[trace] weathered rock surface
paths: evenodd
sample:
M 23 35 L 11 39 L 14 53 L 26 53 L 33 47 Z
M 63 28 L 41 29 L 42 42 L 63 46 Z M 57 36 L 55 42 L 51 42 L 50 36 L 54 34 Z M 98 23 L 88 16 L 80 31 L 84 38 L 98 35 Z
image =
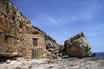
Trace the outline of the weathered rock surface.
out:
M 89 44 L 87 39 L 85 37 L 82 31 L 81 33 L 74 36 L 65 41 L 65 45 L 64 43 L 65 47 L 65 51 L 69 56 L 74 57 L 81 57 L 92 56 L 92 52 L 90 50 L 91 48 Z
M 75 58 L 63 59 L 57 59 L 53 60 L 43 59 L 37 59 L 39 60 L 35 59 L 30 61 L 20 60 L 22 61 L 16 60 L 9 61 L 9 60 L 6 62 L 2 64 L 0 64 L 0 69 L 104 69 L 104 58 L 96 58 L 92 57 L 94 58 L 87 58 L 79 59 Z
M 49 57 L 50 55 L 55 57 L 58 50 L 58 45 L 54 39 L 53 39 L 44 32 L 39 29 L 39 28 L 32 26 L 32 25 L 29 19 L 24 16 L 16 7 L 11 1 L 12 0 L 0 0 L 0 57 L 3 56 L 7 57 L 7 55 L 11 57 L 14 56 L 18 56 L 22 55 L 24 58 L 29 59 L 27 58 L 31 59 L 33 56 L 37 56 L 37 53 L 40 58 L 42 54 L 45 58 L 45 54 L 44 53 L 48 54 Z M 37 41 L 34 39 L 35 37 L 37 40 Z M 15 55 L 12 53 L 16 53 Z M 36 43 L 36 47 L 35 45 Z M 47 46 L 47 50 L 46 48 Z
M 57 41 L 55 40 L 48 35 L 45 36 L 46 44 L 47 53 L 49 54 L 47 54 L 48 58 L 51 58 L 49 59 L 54 58 L 54 59 L 58 58 L 59 49 L 59 45 L 55 42 Z
M 30 21 L 20 12 L 10 0 L 0 0 L 0 57 L 3 56 L 7 57 L 11 56 L 11 57 L 15 56 L 19 56 L 19 54 L 17 52 L 17 44 L 19 44 L 21 40 L 21 36 L 20 38 L 19 34 L 31 34 L 32 32 L 32 25 Z M 16 52 L 18 54 L 12 54 Z

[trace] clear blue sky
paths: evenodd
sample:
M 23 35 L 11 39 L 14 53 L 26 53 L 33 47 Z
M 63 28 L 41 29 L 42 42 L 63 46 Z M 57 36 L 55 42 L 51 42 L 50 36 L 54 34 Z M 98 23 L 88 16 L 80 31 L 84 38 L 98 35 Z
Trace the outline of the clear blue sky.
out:
M 17 7 L 25 16 L 31 20 L 31 22 L 33 25 L 38 27 L 54 38 L 59 44 L 64 44 L 64 40 L 65 40 L 73 35 L 78 34 L 76 33 L 84 32 L 92 48 L 92 51 L 95 52 L 104 52 L 104 20 L 104 0 L 12 0 L 12 1 Z

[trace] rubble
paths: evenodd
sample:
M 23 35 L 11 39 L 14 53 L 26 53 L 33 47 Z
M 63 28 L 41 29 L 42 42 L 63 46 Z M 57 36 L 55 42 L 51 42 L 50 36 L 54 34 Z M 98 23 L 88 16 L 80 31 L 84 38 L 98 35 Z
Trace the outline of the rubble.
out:
M 48 35 L 45 36 L 46 44 L 47 54 L 48 52 L 47 56 L 48 54 L 48 58 L 52 59 L 56 59 L 60 56 L 58 56 L 59 52 L 59 46 L 53 38 L 52 38 Z
M 28 61 L 24 61 L 26 60 L 22 61 L 13 60 L 11 61 L 7 61 L 10 63 L 5 62 L 7 63 L 0 64 L 0 69 L 104 69 L 104 57 L 103 59 L 99 58 L 93 58 L 89 57 L 91 58 L 84 58 L 80 59 L 76 58 L 60 59 L 48 60 L 50 59 L 36 59 Z

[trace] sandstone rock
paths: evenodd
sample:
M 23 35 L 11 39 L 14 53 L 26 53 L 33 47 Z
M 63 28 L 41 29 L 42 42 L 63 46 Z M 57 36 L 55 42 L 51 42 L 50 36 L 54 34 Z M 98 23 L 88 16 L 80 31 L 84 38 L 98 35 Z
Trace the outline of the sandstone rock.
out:
M 49 36 L 50 35 L 45 35 L 46 47 L 47 51 L 48 55 L 47 53 L 49 59 L 50 57 L 51 59 L 54 58 L 54 59 L 59 57 L 58 56 L 57 54 L 59 53 L 59 46 L 54 39 Z
M 54 39 L 53 39 L 45 33 L 45 32 L 34 26 L 33 27 L 29 19 L 24 16 L 16 7 L 11 1 L 12 0 L 0 0 L 0 56 L 8 57 L 12 57 L 20 55 L 26 59 L 42 58 L 46 58 L 46 52 L 48 52 L 52 53 L 47 55 L 51 56 L 51 54 L 57 55 L 55 54 L 57 54 L 59 49 L 58 50 L 58 45 Z
M 81 33 L 74 36 L 65 41 L 65 45 L 64 43 L 65 47 L 65 51 L 69 56 L 74 57 L 81 57 L 92 56 L 92 52 L 89 50 L 91 49 L 87 39 L 85 37 L 82 31 Z
M 23 15 L 15 6 L 10 0 L 0 0 L 0 52 L 7 53 L 11 53 L 15 52 L 17 44 L 17 42 L 19 39 L 19 34 L 31 34 L 32 32 L 32 25 L 30 21 L 24 16 Z
M 22 54 L 22 58 L 23 57 L 27 59 L 32 59 L 33 55 L 35 56 L 33 57 L 37 57 L 37 53 L 39 57 L 43 55 L 42 52 L 39 54 L 37 50 L 33 50 L 35 49 L 36 49 L 36 48 L 40 50 L 40 48 L 42 48 L 41 52 L 42 50 L 43 52 L 46 47 L 45 46 L 45 39 L 43 34 L 39 33 L 40 32 L 36 30 L 38 29 L 34 29 L 29 19 L 24 16 L 16 7 L 10 0 L 0 0 L 0 56 L 9 57 L 13 57 L 19 55 L 17 54 Z M 36 54 L 33 52 L 36 51 Z M 36 43 L 36 47 L 35 45 Z M 36 39 L 38 40 L 35 40 Z

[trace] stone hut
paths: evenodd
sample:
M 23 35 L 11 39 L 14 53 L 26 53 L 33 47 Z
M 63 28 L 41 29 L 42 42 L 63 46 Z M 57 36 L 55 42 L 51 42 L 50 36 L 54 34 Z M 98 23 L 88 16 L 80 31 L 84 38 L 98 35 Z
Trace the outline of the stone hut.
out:
M 44 55 L 45 49 L 46 51 L 45 43 L 45 39 L 43 35 L 39 35 L 38 33 L 38 35 L 32 34 L 20 34 L 20 39 L 22 39 L 18 41 L 17 50 L 20 54 L 21 52 L 24 57 L 25 58 L 29 59 L 27 58 L 33 59 L 42 58 L 46 57 Z

